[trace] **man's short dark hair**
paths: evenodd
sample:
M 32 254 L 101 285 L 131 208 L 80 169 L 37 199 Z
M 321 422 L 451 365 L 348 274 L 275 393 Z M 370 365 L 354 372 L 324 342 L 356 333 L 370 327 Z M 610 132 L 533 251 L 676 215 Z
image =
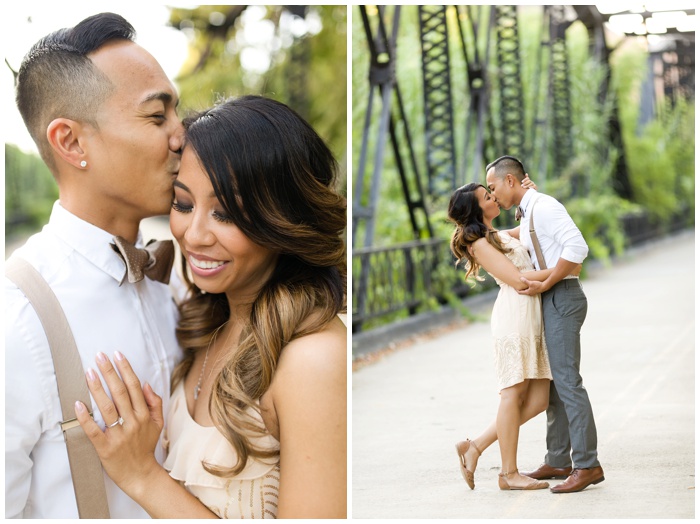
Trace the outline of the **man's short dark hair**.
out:
M 508 173 L 514 176 L 520 181 L 524 180 L 526 173 L 524 167 L 520 160 L 514 156 L 504 155 L 487 165 L 486 172 L 487 173 L 494 167 L 494 175 L 502 180 Z
M 51 148 L 46 137 L 46 130 L 50 122 L 56 118 L 66 118 L 95 125 L 95 113 L 114 87 L 102 72 L 97 69 L 87 55 L 113 40 L 134 40 L 135 32 L 133 26 L 121 16 L 113 13 L 102 13 L 86 18 L 74 27 L 57 30 L 38 41 L 25 56 L 20 67 L 16 82 L 16 102 L 21 115 L 30 134 L 34 140 L 45 163 L 55 172 Z

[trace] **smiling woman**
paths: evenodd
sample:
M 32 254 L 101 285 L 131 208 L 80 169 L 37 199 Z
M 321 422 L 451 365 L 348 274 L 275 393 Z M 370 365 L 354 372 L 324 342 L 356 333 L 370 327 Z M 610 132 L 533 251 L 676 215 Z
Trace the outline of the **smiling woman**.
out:
M 212 184 L 192 148 L 187 148 L 184 153 L 180 173 L 175 183 L 175 198 L 172 205 L 174 211 L 170 217 L 171 230 L 178 241 L 199 289 L 208 293 L 224 293 L 228 295 L 229 304 L 252 301 L 259 292 L 261 285 L 269 279 L 278 257 L 275 252 L 251 241 L 228 215 L 214 192 Z
M 181 248 L 189 294 L 181 304 L 177 338 L 188 354 L 175 371 L 164 440 L 169 455 L 161 468 L 153 456 L 160 424 L 149 432 L 152 421 L 140 421 L 133 411 L 140 402 L 158 411 L 159 401 L 148 389 L 129 391 L 130 400 L 112 402 L 101 391 L 99 380 L 88 381 L 102 412 L 116 409 L 127 421 L 116 436 L 100 431 L 83 410 L 76 412 L 111 478 L 154 517 L 207 517 L 207 511 L 221 517 L 346 517 L 347 330 L 338 315 L 345 311 L 346 252 L 342 236 L 346 221 L 346 201 L 334 190 L 337 166 L 331 152 L 312 128 L 286 105 L 263 97 L 249 96 L 226 101 L 185 121 L 185 146 L 172 204 L 171 229 Z M 112 392 L 125 389 L 108 362 L 97 362 Z M 123 357 L 115 362 L 126 383 L 138 382 Z M 252 504 L 240 505 L 241 496 Z

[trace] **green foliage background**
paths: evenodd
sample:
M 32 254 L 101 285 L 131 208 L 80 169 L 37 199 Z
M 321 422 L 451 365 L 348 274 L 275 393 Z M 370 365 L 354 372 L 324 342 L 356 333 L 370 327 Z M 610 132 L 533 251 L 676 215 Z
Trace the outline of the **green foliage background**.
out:
M 49 170 L 40 158 L 36 155 L 28 154 L 11 144 L 5 144 L 5 223 L 6 235 L 20 235 L 27 234 L 37 231 L 47 222 L 53 204 L 58 197 L 58 189 Z
M 551 135 L 542 143 L 542 137 L 526 133 L 524 150 L 533 150 L 533 157 L 526 160 L 526 167 L 540 190 L 552 195 L 564 203 L 590 247 L 589 258 L 609 263 L 611 256 L 620 255 L 629 242 L 625 235 L 624 221 L 643 215 L 657 231 L 668 231 L 679 223 L 687 227 L 694 225 L 695 170 L 694 165 L 694 100 L 680 100 L 672 107 L 662 104 L 655 119 L 644 125 L 638 124 L 642 83 L 648 75 L 648 53 L 639 40 L 629 39 L 612 52 L 610 94 L 604 104 L 598 97 L 608 71 L 590 54 L 588 33 L 582 22 L 574 22 L 565 33 L 568 56 L 573 146 L 573 154 L 566 168 L 554 173 L 551 156 L 553 144 Z M 396 76 L 403 100 L 424 187 L 428 187 L 425 154 L 421 55 L 417 6 L 403 6 L 399 25 Z M 541 46 L 543 6 L 522 6 L 518 12 L 523 108 L 526 128 L 530 130 L 537 106 L 540 115 L 547 96 L 548 53 L 544 53 L 538 76 L 536 57 Z M 388 146 L 384 157 L 374 241 L 374 246 L 388 246 L 414 240 L 392 150 Z M 354 177 L 358 176 L 360 149 L 369 92 L 369 53 L 359 8 L 353 6 L 352 58 L 353 128 L 352 132 Z M 458 169 L 472 160 L 464 157 L 465 134 L 469 95 L 454 7 L 449 5 L 447 12 L 455 141 Z M 489 113 L 495 133 L 491 140 L 497 145 L 500 140 L 498 77 L 499 76 L 493 32 L 488 73 L 491 89 Z M 445 220 L 449 193 L 428 201 L 435 236 L 449 240 L 453 227 Z M 616 165 L 622 153 L 626 160 L 634 197 L 629 201 L 622 198 L 612 189 Z M 614 100 L 618 101 L 624 151 L 610 143 L 607 129 L 613 116 Z M 453 271 L 446 258 L 446 270 L 436 271 L 433 277 L 447 282 L 442 289 L 453 289 L 462 282 L 463 270 Z M 367 203 L 374 156 L 370 147 L 365 188 L 353 187 L 354 195 L 361 191 L 363 204 Z M 469 10 L 482 27 L 486 26 L 488 8 Z M 496 224 L 500 229 L 515 225 L 510 213 L 504 212 Z M 378 122 L 381 103 L 377 90 L 371 121 Z M 424 310 L 436 307 L 435 298 L 425 296 Z M 460 183 L 484 180 L 465 173 Z M 393 8 L 386 9 L 385 25 L 390 28 Z M 377 144 L 376 124 L 367 142 Z M 506 152 L 487 148 L 490 159 Z M 476 291 L 494 284 L 489 279 L 477 285 Z M 355 246 L 361 246 L 364 232 L 361 226 Z M 544 172 L 537 171 L 543 154 L 546 160 Z M 453 304 L 455 298 L 448 290 L 443 298 Z M 384 322 L 377 319 L 368 323 L 365 329 Z M 386 321 L 400 318 L 403 314 L 393 313 Z M 484 41 L 479 44 L 483 57 Z M 581 189 L 577 194 L 573 190 L 575 185 Z M 469 46 L 474 44 L 467 33 Z
M 633 202 L 623 201 L 612 189 L 612 175 L 620 152 L 610 143 L 606 132 L 613 108 L 611 95 L 603 105 L 597 97 L 607 70 L 589 54 L 587 29 L 578 21 L 567 30 L 567 41 L 574 154 L 564 172 L 553 172 L 549 160 L 546 172 L 537 172 L 537 161 L 525 166 L 541 189 L 558 198 L 567 206 L 587 238 L 595 244 L 601 234 L 601 245 L 614 246 L 613 252 L 619 252 L 623 244 L 614 231 L 624 215 L 643 211 L 660 220 L 668 220 L 680 207 L 693 211 L 694 204 L 694 101 L 680 100 L 674 109 L 663 108 L 660 116 L 642 128 L 637 127 L 641 83 L 647 73 L 647 52 L 639 45 L 623 46 L 612 54 L 612 91 L 619 101 L 626 159 L 634 191 Z M 416 6 L 403 6 L 398 36 L 397 84 L 400 88 L 423 183 L 427 188 L 423 115 L 423 100 L 419 32 Z M 392 152 L 387 148 L 384 158 L 375 245 L 391 245 L 413 239 L 407 212 Z M 542 8 L 519 9 L 519 26 L 522 83 L 525 121 L 532 121 L 536 99 L 540 108 L 547 94 L 545 81 L 536 77 L 535 59 L 541 40 Z M 353 98 L 353 165 L 357 173 L 365 115 L 369 93 L 369 54 L 358 5 L 352 10 L 353 26 L 352 86 Z M 469 96 L 466 84 L 466 71 L 453 8 L 448 8 L 455 145 L 458 154 L 457 165 L 461 166 Z M 498 67 L 492 42 L 489 70 L 492 90 L 490 117 L 494 120 L 494 129 L 499 129 L 498 98 Z M 451 226 L 443 227 L 449 193 L 429 202 L 434 226 L 440 228 L 436 235 L 448 238 Z M 571 191 L 576 177 L 585 190 L 585 196 L 574 197 Z M 372 120 L 378 122 L 381 103 L 376 92 Z M 594 257 L 606 259 L 611 250 L 592 248 Z M 365 177 L 370 178 L 373 160 L 371 147 Z M 552 144 L 550 138 L 546 151 L 535 151 L 536 155 L 549 154 Z M 539 73 L 547 73 L 547 53 Z M 368 144 L 377 142 L 375 125 Z M 533 143 L 534 137 L 526 136 L 526 151 Z M 368 181 L 363 191 L 363 202 L 367 203 Z M 480 23 L 484 24 L 485 8 L 479 12 Z M 500 226 L 510 225 L 512 219 L 505 217 Z M 390 8 L 385 23 L 390 27 Z
M 177 80 L 184 110 L 201 110 L 226 97 L 257 93 L 289 104 L 291 95 L 288 85 L 289 67 L 299 67 L 290 63 L 291 47 L 289 42 L 282 43 L 271 53 L 271 68 L 265 74 L 255 74 L 245 70 L 241 64 L 240 52 L 242 48 L 239 35 L 244 29 L 244 16 L 239 16 L 230 27 L 214 26 L 209 22 L 214 12 L 224 14 L 243 6 L 208 5 L 190 9 L 172 9 L 170 24 L 176 28 L 186 28 L 190 39 L 190 55 Z M 306 117 L 314 128 L 327 142 L 341 163 L 345 160 L 347 145 L 347 8 L 343 6 L 308 6 L 321 21 L 321 30 L 317 33 L 295 38 L 291 46 L 301 45 L 303 40 L 308 40 L 309 50 L 306 91 L 309 107 Z M 265 11 L 263 18 L 273 23 L 279 33 L 280 21 L 285 5 L 254 6 Z M 197 68 L 208 47 L 209 53 L 203 67 Z

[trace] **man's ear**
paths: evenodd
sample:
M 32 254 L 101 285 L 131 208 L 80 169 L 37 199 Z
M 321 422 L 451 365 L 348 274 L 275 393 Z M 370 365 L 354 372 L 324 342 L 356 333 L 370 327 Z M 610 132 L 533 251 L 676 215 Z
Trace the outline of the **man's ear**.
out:
M 83 147 L 82 133 L 83 129 L 82 125 L 76 121 L 64 118 L 56 118 L 47 126 L 47 139 L 57 157 L 76 168 L 85 168 L 87 164 L 86 154 Z

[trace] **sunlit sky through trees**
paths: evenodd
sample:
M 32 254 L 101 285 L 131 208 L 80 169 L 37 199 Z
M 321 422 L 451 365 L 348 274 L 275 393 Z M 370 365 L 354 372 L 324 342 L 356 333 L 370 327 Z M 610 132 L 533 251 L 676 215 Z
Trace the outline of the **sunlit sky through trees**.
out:
M 135 27 L 137 34 L 136 41 L 154 55 L 170 78 L 175 80 L 188 56 L 188 40 L 193 37 L 185 26 L 180 30 L 167 26 L 171 12 L 166 5 L 155 3 L 94 2 L 74 3 L 67 9 L 65 4 L 50 2 L 29 2 L 13 6 L 4 19 L 3 40 L 4 57 L 14 71 L 18 70 L 24 55 L 37 40 L 56 29 L 73 26 L 86 17 L 100 12 L 109 11 L 122 15 Z M 306 34 L 317 34 L 321 28 L 321 21 L 312 11 L 305 20 L 284 12 L 277 34 L 273 22 L 265 18 L 265 6 L 250 6 L 243 14 L 241 21 L 242 30 L 228 44 L 231 52 L 240 54 L 241 67 L 245 75 L 250 75 L 253 82 L 256 76 L 265 74 L 271 65 L 271 55 L 279 49 L 289 47 L 294 38 Z M 13 74 L 6 63 L 0 76 L 2 84 L 3 136 L 5 143 L 12 143 L 29 152 L 36 152 L 36 148 L 19 115 L 14 100 Z M 195 8 L 196 4 L 181 2 L 169 2 L 168 7 Z M 210 20 L 211 24 L 216 25 L 216 20 Z
M 15 2 L 5 11 L 3 21 L 3 41 L 4 57 L 15 72 L 19 67 L 23 56 L 38 39 L 56 29 L 72 26 L 89 15 L 109 10 L 122 15 L 133 24 L 137 32 L 137 42 L 153 54 L 171 79 L 175 79 L 188 55 L 188 33 L 185 27 L 182 31 L 167 26 L 170 10 L 163 4 L 148 2 L 73 2 L 67 5 L 60 2 Z M 264 18 L 265 7 L 252 5 L 242 16 L 244 26 L 227 45 L 232 46 L 231 52 L 240 53 L 241 67 L 248 76 L 262 75 L 269 69 L 272 55 L 277 49 L 286 47 L 301 33 L 316 34 L 320 29 L 320 21 L 311 16 L 304 20 L 290 16 L 280 23 L 280 30 L 276 35 L 273 23 Z M 622 33 L 648 35 L 650 43 L 661 37 L 668 27 L 682 31 L 695 30 L 695 15 L 687 15 L 683 10 L 694 9 L 694 4 L 686 1 L 667 0 L 643 4 L 623 2 L 611 2 L 595 5 L 602 13 L 612 15 L 607 26 L 621 37 Z M 25 151 L 37 151 L 25 127 L 14 103 L 13 74 L 5 64 L 1 75 L 2 91 L 3 138 L 5 142 L 15 144 Z M 197 5 L 174 0 L 166 5 L 172 7 L 193 8 Z M 654 12 L 653 16 L 645 18 L 641 15 L 645 12 Z

